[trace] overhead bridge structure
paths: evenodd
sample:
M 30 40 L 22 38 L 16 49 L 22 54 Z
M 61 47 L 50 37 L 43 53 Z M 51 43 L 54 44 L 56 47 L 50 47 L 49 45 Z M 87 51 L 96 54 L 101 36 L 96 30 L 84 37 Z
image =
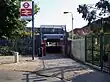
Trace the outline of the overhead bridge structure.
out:
M 48 55 L 50 53 L 52 53 L 57 54 L 55 53 L 60 54 L 58 53 L 62 54 L 64 53 L 65 49 L 66 48 L 64 48 L 67 42 L 68 36 L 68 34 L 66 30 L 66 25 L 41 25 L 40 28 L 40 33 L 41 41 L 41 45 L 43 49 L 42 48 L 42 52 L 45 56 L 48 52 Z

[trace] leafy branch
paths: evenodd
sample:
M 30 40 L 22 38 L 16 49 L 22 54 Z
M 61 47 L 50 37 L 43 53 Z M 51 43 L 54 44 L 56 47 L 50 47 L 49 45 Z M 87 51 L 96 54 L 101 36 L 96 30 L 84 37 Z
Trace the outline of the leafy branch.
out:
M 82 14 L 82 18 L 84 18 L 84 20 L 88 21 L 90 23 L 93 21 L 97 20 L 95 19 L 106 17 L 110 15 L 110 2 L 107 0 L 101 0 L 95 4 L 91 5 L 83 4 L 84 5 L 79 5 L 79 8 L 78 6 L 77 11 L 80 13 L 78 14 Z

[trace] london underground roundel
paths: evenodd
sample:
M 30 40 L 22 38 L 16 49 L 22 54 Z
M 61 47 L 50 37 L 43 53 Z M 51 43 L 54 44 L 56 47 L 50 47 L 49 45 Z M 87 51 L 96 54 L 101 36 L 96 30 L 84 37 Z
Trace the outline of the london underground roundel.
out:
M 23 7 L 25 8 L 27 8 L 31 5 L 27 2 L 24 2 Z

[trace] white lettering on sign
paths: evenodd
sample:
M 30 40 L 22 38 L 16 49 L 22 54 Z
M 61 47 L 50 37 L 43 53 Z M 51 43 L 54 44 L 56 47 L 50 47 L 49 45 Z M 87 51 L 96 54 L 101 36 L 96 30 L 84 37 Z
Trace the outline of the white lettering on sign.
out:
M 32 16 L 21 16 L 21 20 L 31 20 L 32 18 Z

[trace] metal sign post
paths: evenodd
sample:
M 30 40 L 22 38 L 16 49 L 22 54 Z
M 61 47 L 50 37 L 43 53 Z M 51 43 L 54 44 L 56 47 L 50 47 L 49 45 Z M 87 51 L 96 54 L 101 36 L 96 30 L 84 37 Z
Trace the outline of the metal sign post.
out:
M 35 40 L 34 31 L 35 33 L 34 28 L 34 1 L 32 1 L 32 60 L 34 60 L 35 50 Z
M 34 29 L 34 1 L 22 1 L 21 4 L 20 12 L 21 18 L 21 20 L 32 20 L 32 60 L 34 60 L 35 50 L 35 42 Z

